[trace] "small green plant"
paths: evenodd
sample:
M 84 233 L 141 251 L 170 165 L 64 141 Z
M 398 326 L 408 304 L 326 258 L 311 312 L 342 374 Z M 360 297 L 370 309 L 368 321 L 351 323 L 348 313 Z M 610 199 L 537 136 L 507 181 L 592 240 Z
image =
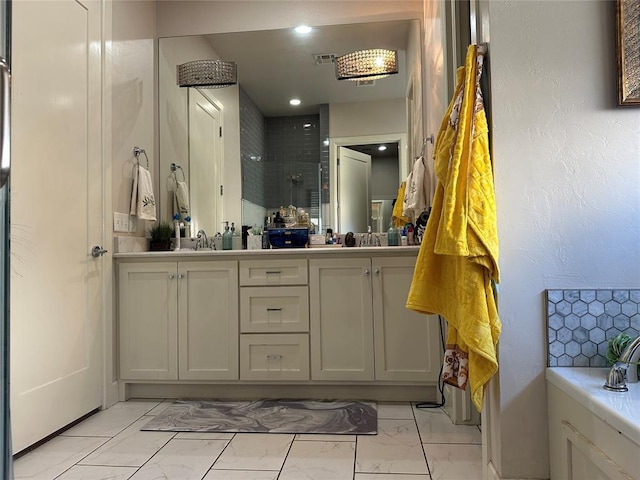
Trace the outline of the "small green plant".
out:
M 174 234 L 174 227 L 171 223 L 164 221 L 158 221 L 149 231 L 151 241 L 156 242 L 165 242 L 171 240 Z
M 627 345 L 632 339 L 627 333 L 621 333 L 616 336 L 609 339 L 608 344 L 606 355 L 607 366 L 611 366 L 617 362 L 622 352 Z

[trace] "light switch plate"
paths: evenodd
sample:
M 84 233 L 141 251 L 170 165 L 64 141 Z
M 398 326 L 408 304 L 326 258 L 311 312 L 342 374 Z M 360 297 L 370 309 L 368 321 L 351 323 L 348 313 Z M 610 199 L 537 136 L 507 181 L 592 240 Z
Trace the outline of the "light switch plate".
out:
M 114 226 L 113 228 L 114 232 L 135 232 L 137 227 L 137 221 L 136 217 L 126 214 L 122 213 L 114 212 L 113 216 Z

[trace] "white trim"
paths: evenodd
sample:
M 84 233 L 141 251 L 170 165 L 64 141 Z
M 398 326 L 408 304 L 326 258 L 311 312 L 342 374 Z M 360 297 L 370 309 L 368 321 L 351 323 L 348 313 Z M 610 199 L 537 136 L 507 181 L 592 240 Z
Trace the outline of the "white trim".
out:
M 113 222 L 112 201 L 112 175 L 111 162 L 112 154 L 112 53 L 111 46 L 113 38 L 112 31 L 112 0 L 101 0 L 102 30 L 102 177 L 103 224 L 102 229 L 102 241 L 109 253 L 102 257 L 102 288 L 103 292 L 102 321 L 102 337 L 103 361 L 102 408 L 108 408 L 118 401 L 118 385 L 116 373 L 113 368 L 116 358 L 115 353 L 116 339 L 113 334 L 115 320 L 114 311 L 114 290 L 115 286 L 112 254 L 115 250 L 114 238 L 111 234 Z
M 337 205 L 336 203 L 338 183 L 337 178 L 337 166 L 338 148 L 341 146 L 398 142 L 399 172 L 399 180 L 398 185 L 400 185 L 400 179 L 404 179 L 408 174 L 407 152 L 408 146 L 406 133 L 390 133 L 388 134 L 330 138 L 329 154 L 330 188 L 330 217 L 328 222 L 323 220 L 324 225 L 335 228 L 337 224 Z
M 489 461 L 487 465 L 486 463 L 485 477 L 488 480 L 501 480 L 500 476 L 497 471 L 495 467 L 491 461 Z

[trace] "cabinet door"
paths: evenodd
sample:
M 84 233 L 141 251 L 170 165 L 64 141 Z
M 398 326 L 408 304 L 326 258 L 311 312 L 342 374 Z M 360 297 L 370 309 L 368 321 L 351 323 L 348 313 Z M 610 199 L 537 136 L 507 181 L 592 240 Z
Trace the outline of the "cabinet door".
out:
M 372 262 L 373 309 L 375 348 L 375 380 L 404 381 L 437 381 L 440 369 L 440 342 L 437 316 L 420 314 L 410 310 L 405 307 L 407 297 L 412 280 L 415 261 L 414 257 L 389 257 L 385 258 L 374 258 Z
M 174 380 L 178 378 L 177 359 L 177 273 L 176 263 L 120 263 L 118 280 L 119 302 L 120 378 L 126 380 Z
M 372 299 L 371 292 L 371 260 L 366 259 L 335 259 L 309 260 L 311 371 L 312 380 L 342 380 L 369 381 L 374 380 Z
M 179 262 L 178 267 L 179 378 L 193 380 L 238 380 L 238 270 L 236 261 L 200 261 L 198 262 Z

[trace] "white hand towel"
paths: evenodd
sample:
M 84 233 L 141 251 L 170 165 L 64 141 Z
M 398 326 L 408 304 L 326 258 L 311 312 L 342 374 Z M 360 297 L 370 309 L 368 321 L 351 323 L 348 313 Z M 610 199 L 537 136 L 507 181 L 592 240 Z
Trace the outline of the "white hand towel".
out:
M 180 215 L 183 220 L 190 216 L 189 193 L 188 188 L 186 183 L 182 181 L 176 181 L 177 185 L 175 195 L 175 202 L 177 207 L 177 211 Z
M 152 180 L 150 172 L 142 166 L 139 165 L 134 168 L 133 179 L 133 185 L 131 201 L 130 214 L 136 215 L 141 219 L 155 221 L 156 219 L 155 197 L 154 197 Z
M 411 223 L 415 225 L 416 221 L 424 211 L 428 211 L 430 209 L 433 197 L 434 189 L 433 172 L 429 162 L 421 156 L 417 158 L 414 163 L 412 171 L 406 179 L 406 186 L 405 195 L 403 201 L 403 216 L 409 218 Z

